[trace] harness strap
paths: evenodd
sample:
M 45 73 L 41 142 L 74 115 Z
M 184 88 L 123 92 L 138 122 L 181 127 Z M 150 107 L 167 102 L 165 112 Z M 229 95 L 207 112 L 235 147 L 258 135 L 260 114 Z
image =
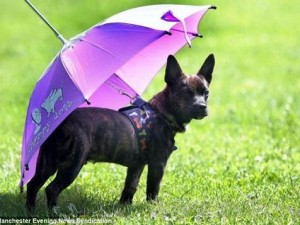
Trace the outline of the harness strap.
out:
M 120 112 L 127 116 L 130 121 L 134 127 L 136 136 L 138 143 L 139 150 L 143 152 L 148 148 L 150 142 L 151 136 L 151 131 L 155 119 L 160 118 L 165 119 L 151 108 L 149 104 L 141 98 L 137 97 L 132 103 L 132 105 L 124 108 L 119 109 L 119 113 Z M 174 151 L 178 148 L 174 145 L 172 150 Z
M 128 117 L 132 124 L 134 128 L 140 151 L 142 151 L 142 152 L 146 150 L 149 144 L 150 140 L 150 129 L 152 128 L 153 122 L 153 118 L 154 120 L 157 116 L 156 112 L 153 111 L 150 107 L 147 102 L 140 98 L 136 98 L 132 104 L 132 106 L 126 107 L 119 110 L 122 113 Z

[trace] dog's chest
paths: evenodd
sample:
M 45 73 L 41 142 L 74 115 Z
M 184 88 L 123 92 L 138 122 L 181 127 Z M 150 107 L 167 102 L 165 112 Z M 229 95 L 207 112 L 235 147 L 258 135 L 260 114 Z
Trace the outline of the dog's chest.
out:
M 139 146 L 139 150 L 143 152 L 146 151 L 149 146 L 149 144 L 151 140 L 151 130 L 157 116 L 157 113 L 152 110 L 148 105 L 144 105 L 143 107 L 138 107 L 132 106 L 121 109 L 119 111 L 128 117 L 128 118 L 131 122 L 135 130 L 137 141 Z

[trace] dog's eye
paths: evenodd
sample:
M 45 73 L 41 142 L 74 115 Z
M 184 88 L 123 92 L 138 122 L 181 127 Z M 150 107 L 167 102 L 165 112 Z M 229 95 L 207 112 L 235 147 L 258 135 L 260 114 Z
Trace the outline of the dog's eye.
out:
M 205 89 L 204 94 L 205 99 L 208 99 L 209 95 L 209 91 L 207 89 L 206 91 Z
M 192 96 L 194 95 L 194 93 L 190 88 L 186 87 L 184 87 L 183 90 L 185 94 Z
M 193 96 L 194 94 L 194 93 L 191 89 L 187 89 L 186 92 L 188 95 Z

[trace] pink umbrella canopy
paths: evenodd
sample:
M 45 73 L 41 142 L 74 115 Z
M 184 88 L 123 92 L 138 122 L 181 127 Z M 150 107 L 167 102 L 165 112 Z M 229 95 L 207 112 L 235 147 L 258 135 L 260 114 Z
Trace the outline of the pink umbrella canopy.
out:
M 210 5 L 204 6 L 174 5 L 153 5 L 128 10 L 113 16 L 66 42 L 62 49 L 50 64 L 34 88 L 28 107 L 23 136 L 21 163 L 21 179 L 20 186 L 22 187 L 35 175 L 36 163 L 40 146 L 63 120 L 75 109 L 79 107 L 97 107 L 108 108 L 117 110 L 129 104 L 131 99 L 142 94 L 152 79 L 164 64 L 169 54 L 174 54 L 185 45 L 191 46 L 191 40 L 199 36 L 198 27 L 200 20 L 207 11 L 216 8 Z

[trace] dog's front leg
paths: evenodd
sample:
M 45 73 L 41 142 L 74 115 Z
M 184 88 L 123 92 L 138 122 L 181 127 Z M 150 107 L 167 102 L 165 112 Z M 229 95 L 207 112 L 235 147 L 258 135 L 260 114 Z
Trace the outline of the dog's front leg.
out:
M 125 185 L 120 199 L 120 203 L 127 203 L 132 204 L 132 200 L 135 193 L 137 189 L 137 186 L 139 182 L 140 177 L 143 171 L 145 165 L 139 165 L 141 166 L 129 167 L 128 166 L 126 179 L 125 181 Z
M 166 162 L 162 162 L 158 163 L 157 162 L 155 163 L 149 163 L 148 166 L 147 186 L 147 192 L 146 190 L 147 197 L 147 201 L 149 201 L 156 200 L 159 192 L 160 187 L 160 183 L 164 174 L 164 170 L 165 168 Z

